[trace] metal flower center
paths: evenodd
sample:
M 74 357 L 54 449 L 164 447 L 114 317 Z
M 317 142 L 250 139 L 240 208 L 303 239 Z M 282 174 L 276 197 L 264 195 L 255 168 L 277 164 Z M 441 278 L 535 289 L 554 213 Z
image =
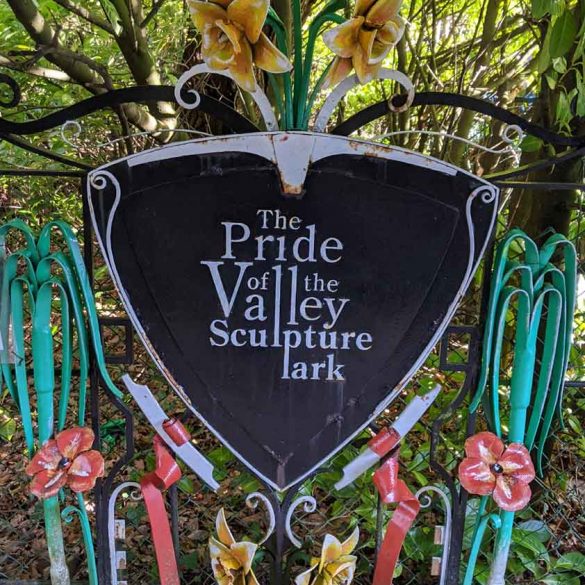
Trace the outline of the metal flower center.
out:
M 69 466 L 70 464 L 70 460 L 66 457 L 62 457 L 58 465 L 59 468 L 63 469 Z
M 503 467 L 498 463 L 494 463 L 491 468 L 494 473 L 497 474 L 501 474 L 503 471 Z

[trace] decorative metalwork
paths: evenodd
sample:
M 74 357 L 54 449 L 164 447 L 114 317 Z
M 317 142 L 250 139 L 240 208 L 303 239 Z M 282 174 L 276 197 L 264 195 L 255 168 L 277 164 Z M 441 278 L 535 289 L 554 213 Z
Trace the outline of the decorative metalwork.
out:
M 511 542 L 515 511 L 524 506 L 531 492 L 526 483 L 535 477 L 527 452 L 534 449 L 538 471 L 542 474 L 544 448 L 555 416 L 560 417 L 564 382 L 571 343 L 576 285 L 576 253 L 574 247 L 563 235 L 552 235 L 539 250 L 534 242 L 519 230 L 512 230 L 499 245 L 494 266 L 493 282 L 484 337 L 481 377 L 471 407 L 472 412 L 482 403 L 490 427 L 497 435 L 485 434 L 469 439 L 466 448 L 468 456 L 477 457 L 476 443 L 489 442 L 493 453 L 478 461 L 493 474 L 494 486 L 490 483 L 480 486 L 473 474 L 467 476 L 469 461 L 464 464 L 462 483 L 482 495 L 474 538 L 479 538 L 487 521 L 480 526 L 488 505 L 488 494 L 504 480 L 507 497 L 495 494 L 500 507 L 504 509 L 499 515 L 500 519 L 489 581 L 489 585 L 503 585 Z M 506 454 L 503 450 L 500 402 L 500 359 L 508 312 L 516 307 L 514 331 L 514 361 L 509 394 L 508 440 L 515 465 L 524 464 L 523 472 L 517 477 L 513 474 L 502 479 L 499 474 L 506 474 Z M 519 256 L 511 256 L 513 246 L 523 248 Z M 541 327 L 544 332 L 540 354 L 538 349 Z M 562 265 L 557 264 L 556 255 L 561 255 Z M 540 355 L 540 368 L 536 364 L 536 355 Z
M 451 502 L 445 491 L 436 486 L 430 486 L 421 487 L 415 494 L 415 497 L 420 501 L 421 509 L 429 508 L 432 504 L 432 494 L 438 495 L 442 503 L 444 511 L 445 525 L 440 527 L 440 538 L 434 540 L 436 544 L 441 544 L 443 548 L 442 556 L 440 560 L 440 585 L 444 585 L 447 579 L 448 563 L 451 542 L 452 530 L 452 509 Z
M 302 505 L 305 513 L 311 513 L 316 511 L 317 507 L 317 500 L 312 496 L 302 496 L 294 500 L 289 508 L 286 515 L 285 526 L 286 533 L 291 543 L 298 548 L 302 548 L 302 541 L 296 537 L 292 529 L 292 520 L 296 510 Z
M 118 570 L 125 569 L 125 564 L 126 558 L 125 551 L 118 550 L 116 546 L 116 541 L 125 541 L 125 527 L 124 520 L 116 519 L 116 503 L 120 494 L 129 490 L 130 496 L 135 501 L 142 499 L 142 495 L 140 491 L 140 484 L 133 482 L 123 482 L 115 488 L 109 496 L 108 503 L 108 521 L 107 528 L 109 549 L 108 547 L 110 567 L 111 585 L 121 585 L 126 581 L 118 577 Z
M 86 161 L 71 159 L 42 148 L 21 138 L 66 125 L 71 129 L 85 115 L 130 102 L 143 104 L 159 101 L 175 102 L 189 109 L 194 107 L 224 122 L 225 126 L 236 133 L 257 132 L 256 126 L 240 114 L 216 100 L 187 89 L 187 76 L 179 89 L 172 87 L 144 87 L 110 91 L 38 119 L 20 123 L 0 117 L 0 139 L 41 157 L 64 166 L 69 170 L 5 169 L 0 174 L 23 177 L 40 175 L 82 177 L 89 189 L 105 185 L 106 177 L 94 175 L 97 184 L 85 181 L 90 167 Z M 120 394 L 107 375 L 105 356 L 100 355 L 98 325 L 91 327 L 87 351 L 97 358 L 97 372 L 87 378 L 91 389 L 91 412 L 94 429 L 99 437 L 101 403 L 108 399 L 122 415 L 125 425 L 125 450 L 107 477 L 98 482 L 96 493 L 96 531 L 98 552 L 97 575 L 91 572 L 93 555 L 86 504 L 79 495 L 76 506 L 65 507 L 53 529 L 58 536 L 60 522 L 80 517 L 92 583 L 119 583 L 116 560 L 120 552 L 115 549 L 115 522 L 112 542 L 109 525 L 114 516 L 116 498 L 124 488 L 139 486 L 131 483 L 115 487 L 116 478 L 133 455 L 133 414 L 120 399 Z M 515 130 L 568 149 L 561 155 L 498 175 L 497 182 L 501 187 L 545 189 L 556 188 L 583 189 L 582 185 L 533 184 L 513 180 L 537 169 L 546 168 L 583 155 L 585 151 L 585 138 L 562 136 L 540 127 L 490 102 L 466 96 L 436 92 L 414 93 L 412 86 L 406 84 L 407 94 L 396 96 L 369 107 L 341 123 L 332 133 L 346 136 L 374 120 L 402 109 L 431 105 L 463 108 L 505 123 Z M 468 363 L 455 366 L 443 362 L 441 367 L 446 370 L 458 368 L 465 373 L 465 382 L 459 394 L 432 423 L 431 464 L 445 482 L 453 503 L 452 513 L 448 511 L 449 497 L 442 490 L 430 489 L 441 496 L 446 511 L 445 541 L 441 563 L 441 584 L 457 585 L 465 509 L 466 493 L 460 494 L 451 474 L 435 459 L 440 428 L 478 381 L 480 335 L 485 316 L 489 316 L 486 305 L 479 316 L 480 328 L 463 328 L 470 336 Z M 331 1 L 310 27 L 304 67 L 295 66 L 294 79 L 282 82 L 282 105 L 274 104 L 283 128 L 307 128 L 311 106 L 326 78 L 319 80 L 310 95 L 308 82 L 310 70 L 309 52 L 318 35 L 329 22 L 340 24 L 344 19 L 335 12 L 337 4 Z M 303 545 L 291 528 L 294 514 L 302 504 L 307 512 L 316 511 L 317 501 L 309 495 L 294 499 L 301 486 L 295 484 L 286 493 L 281 506 L 271 489 L 266 495 L 257 492 L 247 497 L 247 505 L 253 507 L 261 501 L 266 507 L 269 519 L 267 533 L 261 542 L 274 553 L 275 583 L 284 582 L 280 567 L 287 548 L 281 542 L 285 533 L 296 547 Z M 544 426 L 527 423 L 535 454 L 541 463 L 543 444 L 562 397 L 563 365 L 555 357 L 553 377 L 561 378 L 561 388 L 548 393 L 549 401 L 543 401 Z M 505 531 L 500 515 L 485 512 L 485 507 L 478 520 L 465 583 L 470 584 L 481 540 L 489 522 L 496 530 Z M 89 206 L 84 201 L 84 254 L 75 253 L 75 274 L 80 274 L 85 260 L 88 287 L 93 265 Z M 9 76 L 0 73 L 0 83 L 8 85 L 13 96 L 0 106 L 13 107 L 21 101 L 18 84 Z M 471 194 L 468 200 L 468 211 L 475 202 L 494 203 L 495 190 L 480 190 Z M 16 371 L 21 361 L 5 354 L 1 361 L 5 384 L 8 379 L 6 371 Z M 26 392 L 15 386 L 15 395 L 26 416 Z M 562 248 L 570 265 L 572 253 L 567 245 L 558 241 L 546 251 Z M 560 286 L 562 269 L 549 267 L 548 277 Z M 565 272 L 565 307 L 570 305 L 569 291 L 574 288 Z M 279 25 L 273 14 L 268 13 L 268 22 L 279 36 Z M 327 121 L 323 109 L 316 129 L 325 130 Z M 420 490 L 416 495 L 423 507 L 430 502 Z M 3 348 L 17 353 L 17 344 L 5 342 Z M 483 281 L 484 298 L 489 289 L 490 279 L 488 274 Z M 457 327 L 444 332 L 442 347 L 447 345 L 449 336 Z M 28 444 L 35 436 L 24 423 Z M 565 312 L 564 323 L 565 341 L 570 317 Z M 473 434 L 474 415 L 468 420 L 468 433 Z M 127 139 L 123 137 L 101 144 L 105 146 Z M 276 129 L 273 111 L 269 128 Z M 88 290 L 82 300 L 92 299 L 93 294 Z M 303 61 L 302 56 L 295 55 L 295 65 Z M 497 268 L 493 277 L 502 279 Z M 547 292 L 551 300 L 558 293 Z M 207 479 L 212 479 L 211 470 L 207 471 Z M 195 74 L 204 73 L 201 67 Z M 526 269 L 517 269 L 523 275 Z M 492 584 L 500 582 L 494 577 Z
M 265 543 L 273 534 L 276 526 L 276 519 L 274 509 L 272 503 L 265 495 L 260 492 L 251 492 L 246 498 L 246 504 L 250 509 L 255 510 L 257 509 L 259 502 L 262 502 L 267 513 L 269 522 L 264 536 L 258 543 L 259 546 Z
M 186 128 L 162 128 L 156 130 L 132 133 L 127 135 L 92 145 L 95 148 L 100 149 L 115 145 L 128 140 L 140 137 L 158 137 L 165 134 L 185 134 L 200 137 L 209 137 L 211 134 Z M 60 135 L 62 140 L 77 151 L 81 145 L 75 142 L 82 136 L 83 128 L 80 122 L 76 120 L 68 120 L 60 127 Z

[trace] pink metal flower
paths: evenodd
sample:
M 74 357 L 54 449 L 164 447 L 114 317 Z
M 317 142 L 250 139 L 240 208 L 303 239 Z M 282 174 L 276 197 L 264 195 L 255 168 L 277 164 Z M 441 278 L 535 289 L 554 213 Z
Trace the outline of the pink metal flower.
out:
M 55 496 L 61 488 L 67 485 L 75 492 L 84 492 L 94 487 L 97 477 L 102 477 L 104 473 L 104 460 L 101 454 L 96 450 L 91 450 L 94 440 L 94 434 L 91 429 L 82 427 L 76 427 L 63 431 L 56 435 L 55 439 L 48 440 L 34 456 L 26 468 L 26 473 L 33 477 L 30 486 L 30 492 L 42 500 Z
M 529 502 L 531 495 L 529 484 L 535 479 L 535 470 L 528 450 L 524 445 L 517 443 L 512 443 L 506 449 L 501 439 L 491 432 L 481 432 L 468 438 L 465 444 L 466 457 L 459 466 L 459 478 L 463 487 L 470 493 L 483 496 L 491 494 L 497 505 L 503 510 L 513 512 L 523 509 Z

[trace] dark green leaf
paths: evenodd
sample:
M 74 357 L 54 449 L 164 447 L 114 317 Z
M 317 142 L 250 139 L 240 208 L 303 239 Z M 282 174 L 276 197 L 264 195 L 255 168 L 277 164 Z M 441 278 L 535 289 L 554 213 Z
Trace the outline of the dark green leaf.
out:
M 577 34 L 577 22 L 574 16 L 570 11 L 566 10 L 558 17 L 553 25 L 551 33 L 549 51 L 552 58 L 558 58 L 564 56 L 572 46 Z
M 585 554 L 578 552 L 571 552 L 563 555 L 556 561 L 555 566 L 556 570 L 562 569 L 567 570 L 571 570 L 579 573 L 585 576 Z
M 532 10 L 532 14 L 534 18 L 539 19 L 543 17 L 550 11 L 551 7 L 551 0 L 532 0 L 531 6 Z
M 540 150 L 543 144 L 542 140 L 536 137 L 530 135 L 526 135 L 521 142 L 520 146 L 523 152 L 536 152 Z

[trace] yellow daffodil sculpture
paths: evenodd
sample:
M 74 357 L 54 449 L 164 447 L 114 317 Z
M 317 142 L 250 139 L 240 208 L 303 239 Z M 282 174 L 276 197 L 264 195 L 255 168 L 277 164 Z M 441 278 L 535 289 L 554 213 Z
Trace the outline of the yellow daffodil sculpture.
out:
M 384 59 L 401 38 L 404 32 L 405 22 L 398 13 L 403 0 L 356 0 L 353 17 L 342 24 L 324 33 L 323 39 L 328 48 L 337 56 L 330 70 L 326 85 L 335 85 L 344 79 L 354 68 L 360 82 L 364 84 L 375 79 Z
M 353 580 L 356 567 L 357 557 L 351 554 L 357 545 L 359 538 L 359 530 L 357 527 L 349 538 L 342 543 L 334 536 L 329 534 L 325 536 L 320 558 L 312 558 L 310 567 L 296 578 L 295 585 L 349 585 Z
M 257 544 L 250 542 L 237 542 L 233 536 L 226 519 L 223 507 L 216 517 L 216 526 L 217 538 L 212 536 L 209 540 L 209 547 L 214 578 L 219 585 L 259 585 L 252 568 L 252 564 L 257 548 Z
M 271 0 L 221 0 L 209 1 L 187 0 L 194 24 L 201 36 L 201 51 L 203 60 L 211 70 L 228 70 L 238 85 L 248 92 L 253 92 L 257 86 L 254 74 L 254 65 L 263 70 L 272 73 L 284 73 L 292 68 L 288 59 L 269 39 L 263 31 Z
M 187 0 L 192 19 L 201 41 L 201 58 L 210 70 L 227 74 L 244 90 L 251 93 L 270 87 L 268 99 L 280 118 L 279 128 L 299 130 L 307 129 L 312 107 L 322 89 L 336 85 L 350 75 L 354 69 L 360 83 L 365 84 L 375 79 L 391 49 L 400 41 L 405 29 L 405 20 L 398 14 L 403 0 L 355 0 L 349 21 L 345 16 L 353 0 L 332 0 L 323 3 L 323 7 L 310 22 L 304 22 L 303 0 L 290 0 L 290 11 L 271 8 L 269 0 Z M 320 37 L 334 55 L 325 68 L 313 62 L 317 42 Z M 257 76 L 255 68 L 264 71 L 263 75 Z

